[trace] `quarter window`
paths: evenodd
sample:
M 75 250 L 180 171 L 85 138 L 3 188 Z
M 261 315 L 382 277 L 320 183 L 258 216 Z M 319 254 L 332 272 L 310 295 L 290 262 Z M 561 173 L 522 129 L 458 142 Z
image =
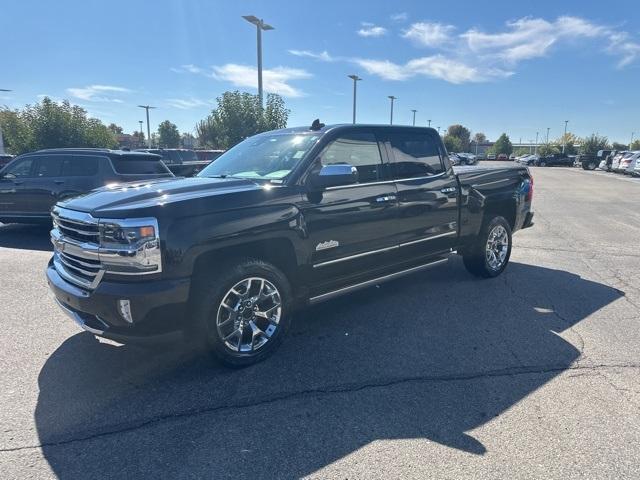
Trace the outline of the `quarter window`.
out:
M 98 157 L 80 156 L 72 156 L 64 159 L 62 169 L 63 176 L 92 176 L 98 173 Z
M 394 161 L 393 166 L 394 175 L 397 179 L 421 177 L 436 175 L 442 173 L 444 170 L 437 142 L 427 134 L 418 135 L 414 134 L 393 133 L 389 135 L 389 141 L 393 154 Z
M 346 134 L 335 140 L 327 147 L 321 157 L 321 161 L 322 165 L 348 164 L 356 168 L 358 172 L 358 179 L 359 183 L 365 183 L 378 181 L 386 179 L 381 156 L 376 138 L 372 133 L 353 133 Z

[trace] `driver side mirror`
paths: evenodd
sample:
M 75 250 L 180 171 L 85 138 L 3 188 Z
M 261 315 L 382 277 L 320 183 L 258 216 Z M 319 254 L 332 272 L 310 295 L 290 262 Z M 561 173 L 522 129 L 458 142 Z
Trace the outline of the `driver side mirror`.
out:
M 329 187 L 349 185 L 358 183 L 358 172 L 356 168 L 348 164 L 333 164 L 324 166 L 317 172 L 312 173 L 309 178 L 309 185 L 316 189 L 325 189 Z

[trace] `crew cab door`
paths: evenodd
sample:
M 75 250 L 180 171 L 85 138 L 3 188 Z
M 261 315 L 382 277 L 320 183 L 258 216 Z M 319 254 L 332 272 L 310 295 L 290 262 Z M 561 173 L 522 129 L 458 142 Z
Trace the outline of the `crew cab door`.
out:
M 364 130 L 360 127 L 355 131 L 343 131 L 335 138 L 330 140 L 311 166 L 310 171 L 328 165 L 349 164 L 358 170 L 358 182 L 354 184 L 331 187 L 320 190 L 308 190 L 305 194 L 305 200 L 301 206 L 307 230 L 312 284 L 320 289 L 350 277 L 356 277 L 383 265 L 389 261 L 390 251 L 396 248 L 396 236 L 390 226 L 397 214 L 397 195 L 395 186 L 389 175 L 388 166 L 381 153 L 381 147 L 373 131 Z
M 393 229 L 396 233 L 398 245 L 398 254 L 401 260 L 409 260 L 447 251 L 456 245 L 458 230 L 459 197 L 458 182 L 451 168 L 444 158 L 445 154 L 441 147 L 441 142 L 436 133 L 428 130 L 408 129 L 387 129 L 385 136 L 385 144 L 391 163 L 391 171 L 396 184 L 398 199 L 398 216 Z

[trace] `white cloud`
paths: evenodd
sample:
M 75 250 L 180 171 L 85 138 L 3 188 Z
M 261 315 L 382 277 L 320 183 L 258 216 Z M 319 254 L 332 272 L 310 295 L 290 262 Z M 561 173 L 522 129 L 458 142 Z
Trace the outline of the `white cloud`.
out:
M 390 19 L 395 22 L 402 22 L 407 20 L 409 15 L 405 12 L 400 12 L 390 15 Z
M 206 101 L 199 99 L 191 97 L 186 99 L 172 98 L 166 100 L 167 104 L 172 107 L 184 110 L 212 105 L 212 101 Z
M 69 88 L 65 91 L 71 96 L 82 100 L 96 102 L 100 102 L 123 103 L 123 100 L 114 96 L 114 95 L 124 93 L 131 93 L 131 90 L 123 87 L 104 85 L 90 85 L 90 86 L 79 88 Z
M 306 57 L 327 62 L 331 62 L 335 60 L 326 50 L 321 52 L 317 53 L 307 50 L 287 50 L 291 54 L 300 57 Z
M 592 39 L 599 39 L 604 42 L 604 50 L 613 55 L 621 56 L 620 66 L 626 65 L 634 61 L 639 56 L 640 44 L 630 40 L 627 32 L 621 32 L 589 21 L 578 17 L 562 16 L 551 22 L 541 18 L 526 17 L 507 23 L 507 31 L 498 33 L 486 33 L 476 29 L 472 29 L 460 35 L 472 52 L 502 60 L 510 64 L 515 64 L 522 61 L 548 55 L 551 47 L 564 41 L 570 41 Z
M 178 67 L 174 67 L 170 68 L 170 70 L 176 73 L 189 73 L 198 74 L 203 73 L 203 70 L 199 67 L 192 64 L 185 64 Z
M 387 32 L 386 28 L 367 22 L 361 22 L 362 28 L 356 31 L 359 36 L 366 37 L 379 37 L 385 35 Z
M 402 32 L 402 37 L 411 40 L 419 46 L 434 47 L 438 47 L 450 41 L 451 39 L 451 33 L 455 30 L 455 26 L 438 23 L 420 22 L 413 24 L 407 29 Z
M 387 60 L 355 59 L 354 61 L 369 73 L 376 75 L 386 80 L 393 80 L 400 81 L 419 76 L 440 79 L 455 84 L 470 82 L 483 82 L 492 78 L 508 76 L 513 72 L 491 69 L 483 69 L 440 55 L 435 55 L 413 59 L 402 65 L 391 62 Z
M 285 67 L 275 67 L 277 68 L 263 70 L 263 87 L 266 92 L 279 94 L 286 97 L 300 97 L 305 95 L 302 91 L 290 85 L 289 82 L 296 80 L 309 79 L 312 75 L 304 70 L 300 69 Z M 229 82 L 235 86 L 244 87 L 257 88 L 257 68 L 249 66 L 234 64 L 227 64 L 222 66 L 214 66 L 212 77 L 216 79 Z

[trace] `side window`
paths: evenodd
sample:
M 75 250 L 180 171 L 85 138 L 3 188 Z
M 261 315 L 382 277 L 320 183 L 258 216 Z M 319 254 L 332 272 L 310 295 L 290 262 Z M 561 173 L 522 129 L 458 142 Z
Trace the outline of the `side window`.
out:
M 62 175 L 66 177 L 67 176 L 73 177 L 78 176 L 95 176 L 98 172 L 98 158 L 89 156 L 72 156 L 64 159 L 62 167 Z
M 4 175 L 9 178 L 27 178 L 32 176 L 31 173 L 33 162 L 33 158 L 26 158 L 28 159 L 19 160 L 5 170 Z
M 63 157 L 61 156 L 40 156 L 37 160 L 35 172 L 35 177 L 40 178 L 57 177 L 61 176 Z
M 323 166 L 337 164 L 348 164 L 356 168 L 358 172 L 359 183 L 365 183 L 378 181 L 387 179 L 383 166 L 381 156 L 376 138 L 372 133 L 353 133 L 346 134 L 335 140 L 326 148 L 321 156 L 321 162 Z
M 398 179 L 430 176 L 442 173 L 444 169 L 437 142 L 429 134 L 391 133 L 389 136 L 389 142 L 391 146 L 394 160 L 393 165 L 394 176 Z

